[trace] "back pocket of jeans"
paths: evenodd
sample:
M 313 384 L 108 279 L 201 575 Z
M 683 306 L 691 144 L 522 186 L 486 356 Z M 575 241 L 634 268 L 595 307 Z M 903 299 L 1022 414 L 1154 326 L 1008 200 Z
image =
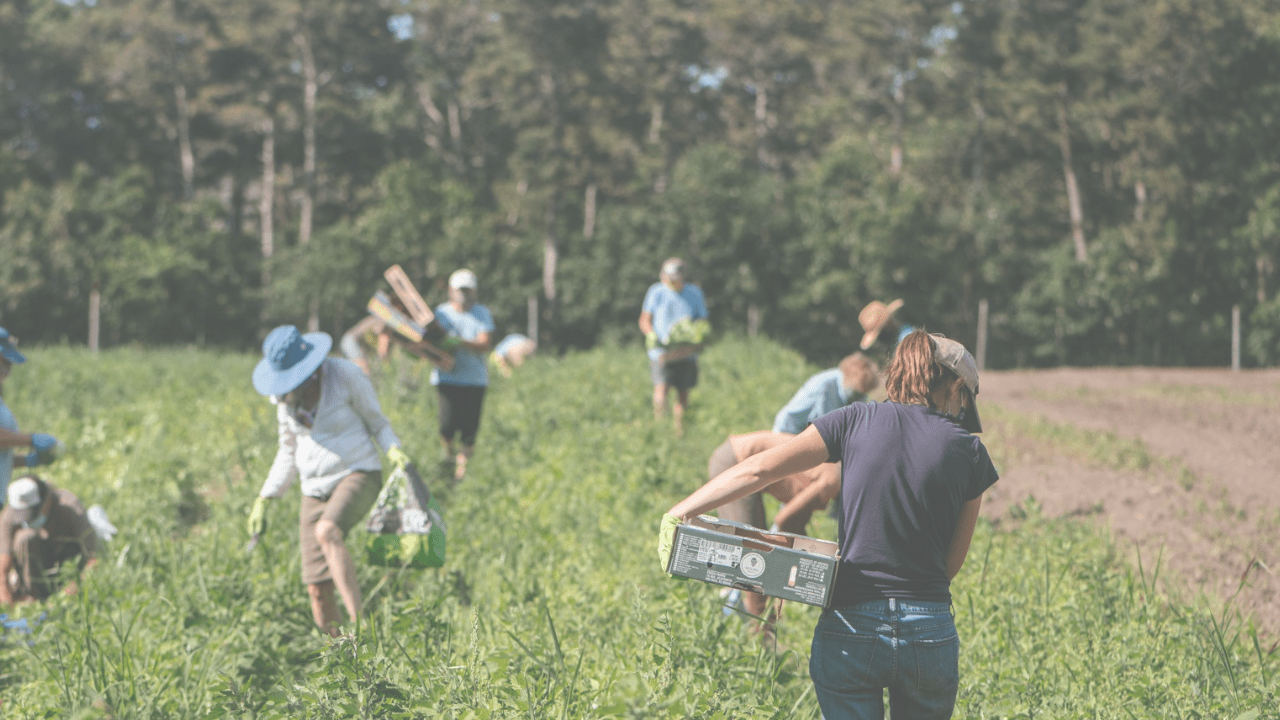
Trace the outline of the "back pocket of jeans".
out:
M 952 634 L 946 637 L 917 639 L 912 642 L 915 652 L 917 671 L 917 681 L 922 690 L 947 690 L 958 686 L 958 665 L 959 643 L 958 635 Z
M 878 644 L 875 635 L 856 635 L 845 632 L 826 632 L 819 630 L 815 637 L 810 662 L 810 675 L 815 684 L 828 690 L 843 691 L 866 686 L 873 678 Z

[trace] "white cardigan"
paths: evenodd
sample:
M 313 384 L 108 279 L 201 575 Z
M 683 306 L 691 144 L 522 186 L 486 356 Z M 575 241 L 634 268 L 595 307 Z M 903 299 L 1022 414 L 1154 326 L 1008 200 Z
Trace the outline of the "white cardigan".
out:
M 356 471 L 381 471 L 382 465 L 374 440 L 385 451 L 401 442 L 382 412 L 372 382 L 353 362 L 337 358 L 328 358 L 322 363 L 321 392 L 312 427 L 308 428 L 294 418 L 279 398 L 271 398 L 277 407 L 279 449 L 260 493 L 262 497 L 279 498 L 300 476 L 302 493 L 307 496 L 326 499 L 344 476 Z

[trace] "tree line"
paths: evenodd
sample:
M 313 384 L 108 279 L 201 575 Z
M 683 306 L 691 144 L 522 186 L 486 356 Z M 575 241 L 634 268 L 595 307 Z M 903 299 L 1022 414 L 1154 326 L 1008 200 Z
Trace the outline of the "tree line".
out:
M 857 311 L 867 300 L 905 298 L 904 319 L 972 343 L 981 299 L 991 307 L 987 365 L 1120 364 L 1226 364 L 1232 306 L 1243 308 L 1246 364 L 1273 364 L 1280 356 L 1280 305 L 1274 272 L 1280 244 L 1280 166 L 1275 137 L 1280 93 L 1280 14 L 1276 0 L 505 0 L 0 0 L 0 323 L 28 342 L 85 342 L 91 299 L 100 299 L 102 343 L 255 345 L 272 325 L 287 321 L 338 333 L 358 319 L 385 266 L 400 262 L 431 302 L 443 299 L 443 280 L 458 266 L 474 268 L 501 332 L 525 329 L 533 298 L 543 345 L 560 349 L 638 340 L 638 307 L 664 256 L 682 255 L 705 292 L 717 330 L 769 334 L 824 362 L 846 353 L 858 338 Z

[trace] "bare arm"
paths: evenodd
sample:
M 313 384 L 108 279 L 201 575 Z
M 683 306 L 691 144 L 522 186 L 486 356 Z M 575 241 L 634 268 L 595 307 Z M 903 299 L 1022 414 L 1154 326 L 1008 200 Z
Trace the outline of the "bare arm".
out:
M 13 604 L 14 598 L 8 583 L 9 573 L 12 567 L 12 557 L 9 553 L 0 554 L 0 604 Z
M 462 341 L 462 347 L 477 355 L 483 355 L 491 349 L 491 334 L 488 332 L 479 332 L 474 341 Z
M 967 501 L 962 507 L 946 561 L 947 573 L 950 579 L 954 579 L 959 572 L 966 558 L 979 514 L 982 498 L 980 496 L 972 500 Z
M 25 447 L 30 446 L 33 440 L 33 435 L 29 433 L 18 432 L 0 428 L 0 448 L 19 447 Z
M 638 320 L 638 324 L 641 331 L 646 335 L 653 332 L 652 317 L 652 313 L 646 311 L 642 311 Z
M 840 475 L 836 473 L 820 481 L 812 483 L 798 493 L 775 515 L 774 524 L 785 531 L 790 532 L 787 528 L 793 519 L 800 520 L 802 515 L 805 522 L 799 526 L 798 531 L 802 532 L 812 512 L 821 508 L 825 503 L 822 498 L 824 494 L 831 490 L 830 485 L 840 483 Z
M 679 518 L 690 518 L 760 490 L 787 476 L 813 467 L 828 459 L 828 451 L 824 441 L 816 429 L 811 426 L 792 440 L 746 459 L 711 480 L 668 511 Z

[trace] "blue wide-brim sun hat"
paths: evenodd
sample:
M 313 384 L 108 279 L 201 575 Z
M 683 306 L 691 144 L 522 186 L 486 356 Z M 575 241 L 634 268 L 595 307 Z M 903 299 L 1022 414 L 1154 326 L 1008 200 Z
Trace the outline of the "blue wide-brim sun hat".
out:
M 17 350 L 8 331 L 4 328 L 0 326 L 0 354 L 10 362 L 14 364 L 24 363 L 26 360 L 25 356 Z
M 332 348 L 333 342 L 331 336 L 323 332 L 301 334 L 294 325 L 279 326 L 270 332 L 263 343 L 264 357 L 255 368 L 253 374 L 253 385 L 260 394 L 267 396 L 281 396 L 293 390 L 303 383 L 323 362 Z

